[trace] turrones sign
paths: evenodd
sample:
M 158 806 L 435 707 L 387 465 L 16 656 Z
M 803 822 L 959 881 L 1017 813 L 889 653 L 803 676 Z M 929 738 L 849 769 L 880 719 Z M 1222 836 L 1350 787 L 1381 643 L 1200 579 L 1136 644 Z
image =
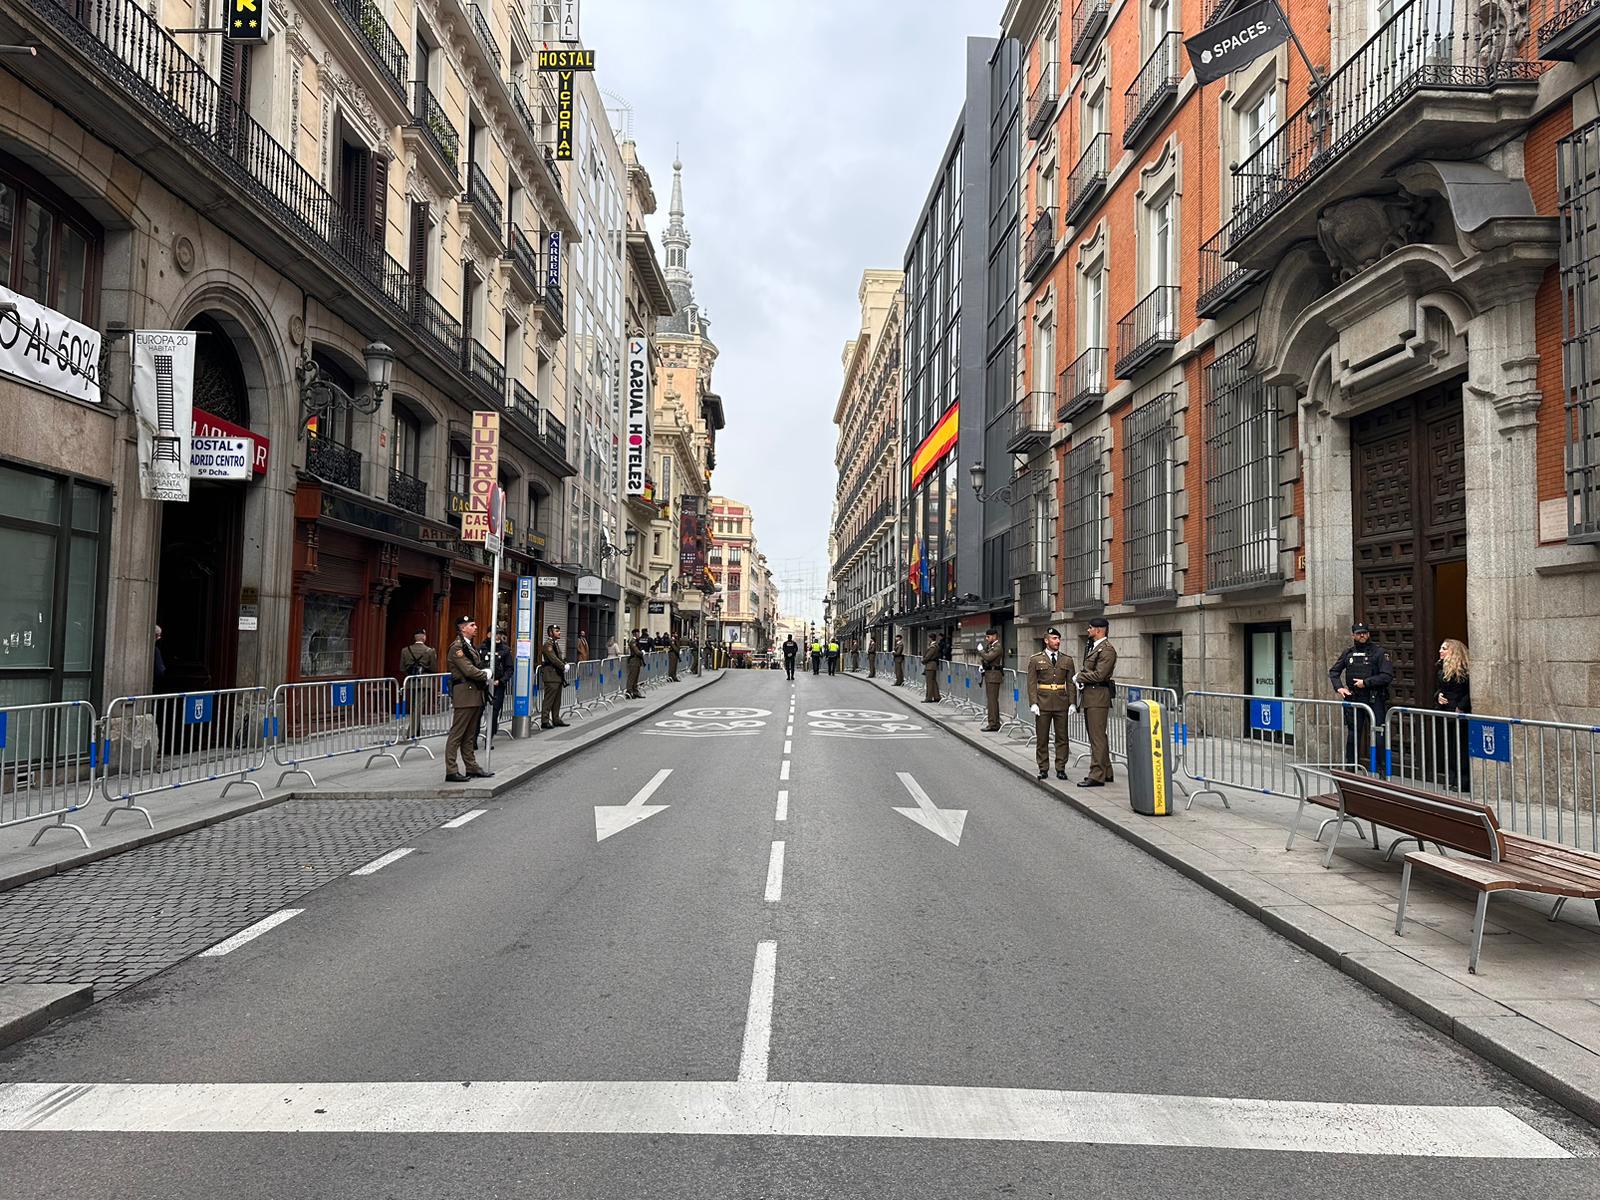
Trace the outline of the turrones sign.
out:
M 1261 0 L 1219 20 L 1184 42 L 1198 84 L 1207 84 L 1243 67 L 1289 40 L 1292 35 L 1285 17 L 1275 0 Z

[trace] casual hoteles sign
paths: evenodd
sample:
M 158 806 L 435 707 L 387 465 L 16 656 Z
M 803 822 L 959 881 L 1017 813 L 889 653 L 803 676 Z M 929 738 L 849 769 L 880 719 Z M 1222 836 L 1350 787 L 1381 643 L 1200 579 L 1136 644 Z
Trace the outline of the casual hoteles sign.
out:
M 1198 83 L 1207 84 L 1241 68 L 1289 40 L 1291 34 L 1286 18 L 1275 0 L 1261 0 L 1219 20 L 1184 42 Z
M 646 486 L 648 441 L 647 417 L 649 402 L 649 343 L 644 337 L 628 338 L 627 354 L 625 471 L 627 495 L 643 495 Z

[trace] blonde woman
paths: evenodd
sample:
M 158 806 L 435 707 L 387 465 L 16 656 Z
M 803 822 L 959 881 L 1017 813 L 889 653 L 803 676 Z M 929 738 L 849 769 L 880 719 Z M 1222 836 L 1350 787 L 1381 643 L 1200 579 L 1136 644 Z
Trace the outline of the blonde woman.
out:
M 1442 712 L 1461 714 L 1443 734 L 1443 757 L 1448 783 L 1452 790 L 1470 791 L 1470 763 L 1467 751 L 1468 723 L 1465 715 L 1472 712 L 1470 686 L 1470 660 L 1467 648 L 1460 640 L 1446 639 L 1441 643 L 1435 672 L 1434 695 L 1435 707 Z

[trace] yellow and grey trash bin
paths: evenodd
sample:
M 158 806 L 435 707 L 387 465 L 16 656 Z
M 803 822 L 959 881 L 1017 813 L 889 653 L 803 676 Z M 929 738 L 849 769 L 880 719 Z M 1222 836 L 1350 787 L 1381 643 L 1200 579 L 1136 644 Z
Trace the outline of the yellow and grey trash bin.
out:
M 1143 815 L 1166 816 L 1172 813 L 1176 796 L 1172 776 L 1173 751 L 1169 723 L 1170 715 L 1159 702 L 1152 700 L 1131 700 L 1126 704 L 1127 734 L 1127 770 L 1131 809 Z

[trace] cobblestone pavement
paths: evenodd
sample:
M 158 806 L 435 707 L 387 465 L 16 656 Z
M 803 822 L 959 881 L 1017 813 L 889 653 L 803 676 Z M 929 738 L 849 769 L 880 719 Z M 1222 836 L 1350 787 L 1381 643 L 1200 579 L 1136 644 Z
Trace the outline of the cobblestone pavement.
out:
M 95 983 L 97 1000 L 126 988 L 218 942 L 311 891 L 471 807 L 467 801 L 350 800 L 333 797 L 295 800 L 0 893 L 0 983 Z

